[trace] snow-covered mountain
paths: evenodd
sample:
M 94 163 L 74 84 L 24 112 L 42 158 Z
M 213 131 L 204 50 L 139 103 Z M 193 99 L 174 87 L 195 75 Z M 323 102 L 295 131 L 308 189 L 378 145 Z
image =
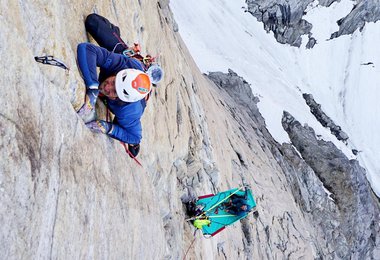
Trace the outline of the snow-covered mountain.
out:
M 278 142 L 289 142 L 289 138 L 281 125 L 281 118 L 284 110 L 289 112 L 302 123 L 311 126 L 322 139 L 333 142 L 337 146 L 350 158 L 357 158 L 366 170 L 368 178 L 376 194 L 380 197 L 380 136 L 378 132 L 380 125 L 380 108 L 378 104 L 380 93 L 378 86 L 380 79 L 380 58 L 377 47 L 380 40 L 380 24 L 372 22 L 380 18 L 378 2 L 374 1 L 302 1 L 255 1 L 243 1 L 207 0 L 195 4 L 189 1 L 172 1 L 171 4 L 180 32 L 202 72 L 234 70 L 251 84 L 252 91 L 261 99 L 258 105 L 270 132 Z M 323 127 L 310 112 L 303 98 L 302 93 L 312 94 L 316 102 L 321 104 L 321 109 L 350 137 L 346 142 L 338 141 L 327 128 Z M 275 38 L 281 38 L 285 43 L 289 38 L 293 42 L 299 43 L 300 47 L 293 47 L 288 44 L 279 44 Z M 257 12 L 257 17 L 266 22 L 265 26 L 250 14 Z M 310 49 L 308 37 L 314 39 L 315 46 Z

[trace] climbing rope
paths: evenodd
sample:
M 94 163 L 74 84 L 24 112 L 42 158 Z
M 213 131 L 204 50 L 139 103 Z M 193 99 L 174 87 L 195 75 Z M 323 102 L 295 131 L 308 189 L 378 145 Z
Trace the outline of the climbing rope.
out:
M 125 150 L 132 159 L 134 159 L 135 162 L 142 167 L 143 167 L 141 163 L 139 162 L 135 156 L 133 156 L 133 155 L 129 150 L 126 144 L 125 143 L 120 141 L 122 145 L 123 145 Z
M 194 238 L 191 243 L 186 252 L 183 258 L 183 260 L 185 260 L 188 253 L 190 249 L 195 241 L 196 237 L 196 235 L 197 229 L 194 233 Z

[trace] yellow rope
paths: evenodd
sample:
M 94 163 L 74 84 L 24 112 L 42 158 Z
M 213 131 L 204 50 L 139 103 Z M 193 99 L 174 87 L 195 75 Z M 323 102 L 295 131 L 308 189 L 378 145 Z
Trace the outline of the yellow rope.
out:
M 208 218 L 215 218 L 230 217 L 235 217 L 238 215 L 234 215 L 230 214 L 228 215 L 222 215 L 208 216 Z

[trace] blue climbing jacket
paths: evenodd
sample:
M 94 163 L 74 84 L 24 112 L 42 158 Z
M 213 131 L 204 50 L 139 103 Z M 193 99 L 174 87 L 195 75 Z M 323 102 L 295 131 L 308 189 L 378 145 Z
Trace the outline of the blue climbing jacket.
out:
M 100 83 L 110 76 L 115 75 L 121 70 L 130 68 L 144 71 L 143 64 L 138 60 L 123 55 L 110 52 L 104 48 L 88 43 L 80 43 L 77 48 L 77 52 L 78 64 L 82 74 L 87 90 L 92 89 L 97 89 Z M 109 135 L 114 138 L 129 144 L 139 144 L 142 137 L 142 128 L 140 120 L 146 106 L 146 102 L 145 99 L 137 102 L 130 103 L 117 100 L 112 100 L 105 97 L 106 105 L 115 116 L 113 123 L 113 130 Z M 100 73 L 98 78 L 96 67 L 100 67 Z

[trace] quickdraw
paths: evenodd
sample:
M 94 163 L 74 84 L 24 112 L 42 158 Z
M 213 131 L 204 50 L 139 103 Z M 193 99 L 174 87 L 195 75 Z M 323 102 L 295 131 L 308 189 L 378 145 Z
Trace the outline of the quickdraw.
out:
M 153 57 L 149 54 L 148 54 L 144 57 L 141 53 L 141 48 L 139 44 L 138 43 L 134 43 L 133 47 L 130 47 L 126 49 L 122 52 L 123 55 L 137 59 L 142 62 L 145 66 L 145 69 L 149 68 L 150 65 L 156 62 L 158 56 Z M 116 47 L 117 46 L 115 46 L 114 51 Z
M 66 70 L 69 70 L 69 67 L 63 62 L 58 59 L 55 58 L 51 55 L 48 55 L 44 56 L 36 56 L 34 57 L 35 61 L 44 64 L 56 66 L 62 68 Z

